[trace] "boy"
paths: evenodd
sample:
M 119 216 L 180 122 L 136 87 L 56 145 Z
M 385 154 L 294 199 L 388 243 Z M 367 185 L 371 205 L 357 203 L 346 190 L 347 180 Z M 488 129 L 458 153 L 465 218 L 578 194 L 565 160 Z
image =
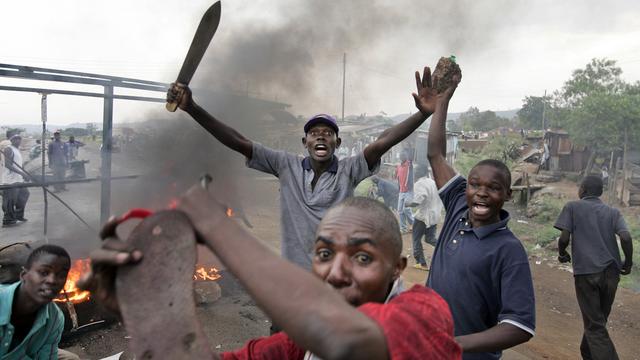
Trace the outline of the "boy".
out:
M 600 200 L 603 190 L 603 180 L 597 176 L 590 175 L 585 177 L 578 190 L 579 200 L 570 202 L 565 205 L 554 226 L 562 231 L 559 241 L 559 262 L 568 262 L 572 260 L 575 287 L 578 303 L 583 317 L 584 331 L 580 347 L 581 354 L 584 359 L 618 359 L 615 347 L 609 336 L 606 325 L 615 297 L 620 275 L 627 275 L 631 272 L 633 252 L 632 238 L 624 220 L 618 209 L 608 206 Z M 625 256 L 625 262 L 621 261 L 616 235 L 620 238 L 620 244 Z M 570 243 L 573 238 L 571 250 L 573 257 L 567 253 L 566 249 Z
M 527 255 L 521 243 L 507 227 L 510 214 L 501 208 L 511 195 L 511 178 L 509 169 L 501 162 L 496 160 L 482 160 L 470 170 L 468 181 L 456 173 L 446 161 L 445 122 L 449 101 L 461 77 L 457 74 L 456 84 L 439 95 L 436 111 L 430 125 L 428 144 L 428 155 L 434 178 L 446 211 L 445 220 L 433 256 L 427 284 L 446 300 L 451 309 L 454 320 L 456 338 L 463 350 L 463 359 L 499 359 L 502 350 L 527 341 L 534 335 L 535 323 L 535 303 L 531 276 Z M 422 104 L 416 100 L 418 108 L 422 111 Z
M 313 241 L 316 228 L 327 209 L 353 194 L 354 189 L 359 182 L 377 172 L 381 157 L 385 152 L 408 136 L 426 120 L 435 109 L 435 99 L 430 92 L 422 91 L 423 85 L 418 81 L 418 96 L 424 104 L 424 111 L 416 113 L 404 121 L 384 131 L 375 142 L 368 145 L 358 155 L 339 160 L 334 154 L 341 143 L 338 124 L 331 115 L 321 114 L 311 117 L 304 126 L 304 136 L 301 141 L 310 156 L 302 158 L 294 154 L 274 150 L 252 141 L 212 116 L 192 100 L 190 89 L 182 84 L 172 84 L 167 94 L 167 102 L 177 102 L 179 106 L 224 145 L 246 157 L 248 167 L 275 175 L 280 181 L 281 224 L 282 236 L 281 249 L 283 257 L 292 262 L 307 269 L 311 269 Z
M 6 285 L 0 285 L 0 360 L 41 359 L 79 359 L 74 354 L 58 349 L 58 345 L 64 328 L 64 317 L 61 310 L 51 301 L 57 296 L 64 286 L 70 266 L 70 258 L 68 254 L 63 248 L 53 245 L 44 245 L 33 250 L 29 256 L 20 275 L 20 281 Z

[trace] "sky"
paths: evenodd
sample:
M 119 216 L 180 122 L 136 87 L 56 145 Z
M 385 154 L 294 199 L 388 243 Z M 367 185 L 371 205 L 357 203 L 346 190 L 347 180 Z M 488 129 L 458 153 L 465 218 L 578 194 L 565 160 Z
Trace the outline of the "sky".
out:
M 613 58 L 623 70 L 623 79 L 630 82 L 640 81 L 640 0 L 590 0 L 496 0 L 492 1 L 374 0 L 331 1 L 323 0 L 223 0 L 220 26 L 192 81 L 196 101 L 206 102 L 198 97 L 198 90 L 207 89 L 235 92 L 290 104 L 292 114 L 307 116 L 321 112 L 339 115 L 341 111 L 343 57 L 346 52 L 346 114 L 395 114 L 415 111 L 411 94 L 415 89 L 414 72 L 428 65 L 434 67 L 440 56 L 456 55 L 463 72 L 463 79 L 450 104 L 449 111 L 460 112 L 474 106 L 484 110 L 507 110 L 521 107 L 524 96 L 536 96 L 559 89 L 575 69 L 582 68 L 593 58 Z M 212 4 L 212 0 L 140 0 L 134 1 L 23 0 L 5 2 L 0 17 L 0 63 L 52 68 L 142 79 L 170 83 L 176 78 L 202 14 Z M 48 101 L 48 122 L 60 125 L 102 121 L 102 99 L 50 94 Z M 36 123 L 40 122 L 40 94 L 0 91 L 0 125 Z M 163 104 L 116 100 L 114 114 L 115 123 L 146 120 L 163 110 Z M 98 87 L 0 77 L 0 85 L 49 88 L 101 92 Z M 164 94 L 117 90 L 116 93 L 164 97 Z

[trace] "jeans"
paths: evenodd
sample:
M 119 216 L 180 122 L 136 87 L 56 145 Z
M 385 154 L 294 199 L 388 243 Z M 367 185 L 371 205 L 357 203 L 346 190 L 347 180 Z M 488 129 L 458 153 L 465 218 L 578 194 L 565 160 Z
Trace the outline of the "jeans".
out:
M 414 258 L 418 264 L 425 266 L 427 265 L 424 255 L 423 247 L 421 242 L 424 234 L 425 237 L 425 242 L 435 247 L 436 243 L 436 237 L 437 225 L 433 225 L 428 228 L 425 223 L 417 219 L 414 219 L 412 235 L 413 245 L 413 254 Z
M 410 208 L 404 206 L 411 201 L 413 197 L 413 192 L 401 192 L 399 193 L 397 209 L 399 216 L 399 223 L 401 232 L 406 232 L 411 225 L 412 225 L 414 220 Z
M 27 188 L 12 188 L 3 190 L 2 203 L 2 209 L 4 213 L 3 224 L 11 224 L 24 218 L 24 211 L 30 194 Z
M 609 336 L 606 326 L 612 305 L 614 301 L 618 283 L 620 278 L 620 273 L 616 266 L 611 266 L 599 273 L 574 276 L 575 286 L 578 303 L 583 317 L 584 331 L 580 347 L 581 354 L 584 360 L 615 359 L 619 359 L 614 345 Z

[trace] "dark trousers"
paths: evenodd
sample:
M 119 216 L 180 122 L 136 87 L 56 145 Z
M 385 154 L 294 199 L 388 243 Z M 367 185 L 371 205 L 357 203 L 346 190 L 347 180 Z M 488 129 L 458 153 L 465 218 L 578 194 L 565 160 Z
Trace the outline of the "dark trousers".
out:
M 425 223 L 417 219 L 414 219 L 412 234 L 413 250 L 413 255 L 417 263 L 426 266 L 427 263 L 425 259 L 424 254 L 422 243 L 421 242 L 424 235 L 425 237 L 425 241 L 429 244 L 436 246 L 436 235 L 437 225 L 427 227 Z
M 53 165 L 52 168 L 54 177 L 54 181 L 64 181 L 66 178 L 66 165 Z M 65 184 L 54 184 L 56 185 L 53 185 L 55 191 L 65 190 L 66 188 Z
M 612 305 L 614 301 L 618 283 L 620 278 L 620 273 L 616 266 L 611 266 L 600 273 L 574 276 L 577 299 L 582 314 L 584 326 L 584 332 L 580 347 L 582 358 L 588 360 L 597 360 L 602 359 L 613 360 L 618 358 L 614 345 L 609 336 L 606 326 Z
M 12 188 L 3 190 L 2 201 L 2 209 L 4 213 L 3 224 L 9 224 L 14 223 L 18 220 L 24 218 L 24 212 L 29 196 L 29 192 L 27 188 Z

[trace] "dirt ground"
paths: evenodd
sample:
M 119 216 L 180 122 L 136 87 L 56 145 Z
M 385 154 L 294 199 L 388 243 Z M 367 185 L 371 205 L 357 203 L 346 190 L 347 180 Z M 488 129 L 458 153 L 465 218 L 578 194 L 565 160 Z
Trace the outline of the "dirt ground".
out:
M 530 341 L 505 352 L 504 359 L 579 359 L 579 345 L 582 333 L 582 322 L 575 296 L 572 275 L 551 256 L 547 257 L 530 256 L 530 263 L 534 280 L 537 309 L 537 323 L 536 336 Z M 211 348 L 221 351 L 237 348 L 247 340 L 259 336 L 267 335 L 270 324 L 266 316 L 256 307 L 247 294 L 231 285 L 221 282 L 222 298 L 197 308 L 203 327 L 210 340 Z M 272 178 L 251 172 L 248 180 L 251 202 L 245 202 L 244 207 L 249 219 L 254 226 L 251 231 L 274 251 L 278 254 L 280 241 L 279 222 L 278 184 Z M 640 337 L 640 295 L 625 289 L 619 289 L 608 326 L 621 359 L 639 359 L 637 342 Z M 97 238 L 54 200 L 50 200 L 50 210 L 49 240 L 72 248 L 72 255 L 76 257 L 86 257 L 89 250 L 99 245 Z M 84 333 L 66 341 L 63 345 L 76 352 L 84 359 L 98 359 L 124 351 L 129 340 L 122 325 L 115 323 L 108 327 Z M 41 190 L 33 189 L 27 211 L 30 222 L 15 228 L 0 229 L 0 245 L 16 241 L 42 241 L 42 217 L 43 199 Z M 99 207 L 99 184 L 82 184 L 69 186 L 70 190 L 60 195 L 74 207 L 79 210 L 90 224 L 97 227 Z M 405 271 L 404 278 L 409 284 L 424 283 L 427 273 L 410 267 Z M 89 175 L 97 173 L 97 149 L 85 149 L 84 155 L 93 159 L 88 170 Z M 411 249 L 411 240 L 409 235 L 404 235 L 404 253 L 409 256 Z M 124 175 L 133 169 L 120 169 L 113 172 Z M 425 250 L 429 256 L 433 248 L 426 244 Z M 118 161 L 120 155 L 114 153 L 114 164 Z M 206 256 L 207 262 L 216 261 Z

